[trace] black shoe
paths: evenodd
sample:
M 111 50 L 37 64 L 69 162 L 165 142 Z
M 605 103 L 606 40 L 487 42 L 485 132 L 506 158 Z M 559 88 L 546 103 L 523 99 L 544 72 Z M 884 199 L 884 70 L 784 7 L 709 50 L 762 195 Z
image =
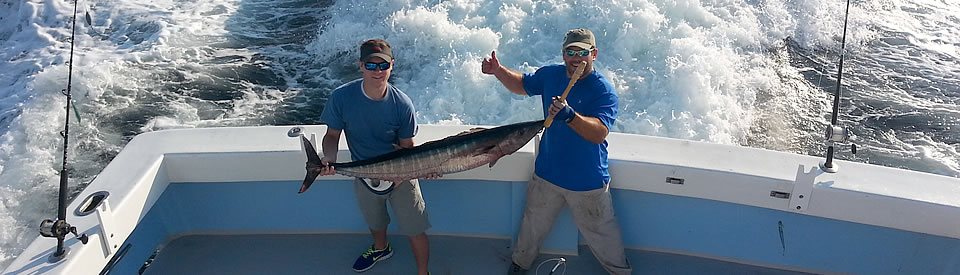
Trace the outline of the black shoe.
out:
M 525 274 L 527 270 L 526 270 L 522 268 L 518 265 L 512 262 L 511 261 L 511 266 L 508 270 L 507 274 L 510 275 L 520 275 Z

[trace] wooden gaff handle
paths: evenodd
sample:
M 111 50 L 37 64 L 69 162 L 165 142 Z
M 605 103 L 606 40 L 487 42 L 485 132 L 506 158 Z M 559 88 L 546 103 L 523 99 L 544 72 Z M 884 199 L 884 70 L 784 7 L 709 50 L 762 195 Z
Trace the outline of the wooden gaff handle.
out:
M 561 96 L 561 101 L 565 101 L 571 89 L 575 84 L 582 74 L 586 65 L 585 62 L 581 62 L 574 73 L 568 85 L 564 91 Z M 549 128 L 554 120 L 555 115 L 551 114 L 547 118 L 544 123 L 544 128 Z

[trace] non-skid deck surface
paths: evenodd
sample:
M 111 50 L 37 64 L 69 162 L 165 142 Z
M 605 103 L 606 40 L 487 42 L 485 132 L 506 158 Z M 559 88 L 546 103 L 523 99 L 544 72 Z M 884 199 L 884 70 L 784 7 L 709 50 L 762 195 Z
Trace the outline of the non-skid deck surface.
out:
M 278 235 L 190 235 L 173 240 L 164 247 L 144 274 L 333 274 L 358 274 L 351 269 L 354 260 L 373 242 L 370 234 L 282 234 Z M 510 241 L 504 239 L 444 236 L 430 236 L 430 270 L 433 275 L 462 274 L 505 274 L 510 262 Z M 627 250 L 628 258 L 634 268 L 634 274 L 802 274 L 793 272 L 682 255 L 638 250 Z M 388 237 L 395 254 L 389 259 L 378 263 L 364 274 L 416 274 L 416 268 L 408 240 L 405 236 L 392 235 Z M 567 261 L 565 273 L 561 266 L 555 274 L 606 274 L 586 246 L 580 246 L 578 256 L 541 255 L 527 274 L 547 274 L 556 261 L 545 263 L 539 273 L 535 273 L 532 269 L 545 260 L 562 257 Z

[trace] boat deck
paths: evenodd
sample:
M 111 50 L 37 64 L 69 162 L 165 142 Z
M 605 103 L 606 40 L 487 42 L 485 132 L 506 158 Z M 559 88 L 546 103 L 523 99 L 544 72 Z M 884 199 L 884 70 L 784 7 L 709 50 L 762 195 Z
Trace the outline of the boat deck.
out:
M 369 234 L 281 234 L 277 235 L 189 235 L 172 240 L 163 248 L 143 274 L 356 274 L 351 267 L 356 258 L 372 242 Z M 510 264 L 510 240 L 504 239 L 451 236 L 430 236 L 430 272 L 435 275 L 454 274 L 504 274 Z M 806 274 L 803 273 L 668 253 L 628 249 L 627 255 L 634 268 L 634 274 Z M 537 265 L 547 260 L 562 257 L 566 259 L 567 265 L 559 268 L 555 274 L 606 274 L 586 246 L 579 246 L 579 256 L 541 254 L 527 274 L 547 274 L 557 261 L 551 261 L 542 265 L 539 273 L 534 271 Z M 405 236 L 390 234 L 388 238 L 394 249 L 394 256 L 378 264 L 363 274 L 415 274 L 416 270 L 409 243 Z

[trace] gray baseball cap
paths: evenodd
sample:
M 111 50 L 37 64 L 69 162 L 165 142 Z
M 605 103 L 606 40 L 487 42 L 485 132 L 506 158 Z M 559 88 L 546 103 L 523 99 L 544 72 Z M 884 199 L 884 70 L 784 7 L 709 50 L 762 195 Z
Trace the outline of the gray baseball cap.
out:
M 591 50 L 596 48 L 596 44 L 594 34 L 590 30 L 582 28 L 569 30 L 566 34 L 563 44 L 563 49 L 572 46 L 576 46 L 587 50 Z

